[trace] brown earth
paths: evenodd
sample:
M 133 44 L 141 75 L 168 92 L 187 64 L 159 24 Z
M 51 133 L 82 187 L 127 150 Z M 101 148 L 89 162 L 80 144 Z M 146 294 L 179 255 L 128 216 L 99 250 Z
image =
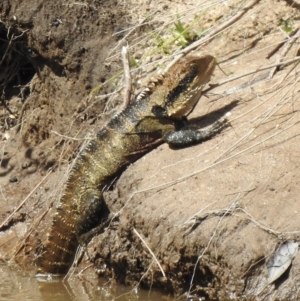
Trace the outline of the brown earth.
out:
M 298 150 L 299 140 L 298 66 L 289 65 L 277 70 L 272 80 L 267 77 L 269 70 L 254 73 L 211 89 L 196 108 L 191 118 L 202 127 L 210 124 L 226 112 L 231 112 L 231 127 L 209 141 L 186 149 L 172 150 L 166 145 L 162 145 L 129 167 L 111 189 L 105 193 L 106 204 L 113 219 L 103 233 L 96 235 L 88 245 L 89 263 L 85 258 L 79 267 L 85 267 L 92 262 L 95 269 L 86 269 L 84 273 L 97 273 L 124 283 L 148 288 L 152 286 L 177 295 L 187 292 L 191 295 L 213 300 L 299 300 L 300 256 L 296 256 L 290 269 L 274 284 L 267 285 L 267 268 L 266 264 L 278 245 L 287 240 L 299 241 L 299 173 L 300 158 Z M 0 257 L 6 260 L 27 261 L 33 266 L 46 237 L 55 207 L 61 195 L 71 165 L 83 141 L 93 135 L 118 108 L 122 101 L 121 88 L 124 79 L 114 76 L 123 68 L 119 54 L 121 45 L 128 41 L 132 55 L 140 65 L 133 73 L 136 82 L 162 63 L 159 59 L 179 49 L 181 44 L 176 42 L 161 46 L 161 42 L 172 37 L 177 12 L 195 33 L 222 22 L 239 8 L 238 1 L 225 1 L 202 12 L 205 7 L 190 1 L 149 1 L 145 4 L 135 1 L 92 1 L 80 2 L 3 0 L 0 4 L 0 71 L 1 107 L 0 126 L 2 137 L 1 143 L 0 196 L 1 208 Z M 214 54 L 225 73 L 237 75 L 274 63 L 282 49 L 277 47 L 288 35 L 297 34 L 300 15 L 297 1 L 259 1 L 239 22 L 203 46 L 200 52 Z M 297 39 L 283 59 L 293 58 L 299 52 Z M 217 83 L 227 77 L 217 69 L 211 83 Z M 145 242 L 154 254 L 150 254 Z

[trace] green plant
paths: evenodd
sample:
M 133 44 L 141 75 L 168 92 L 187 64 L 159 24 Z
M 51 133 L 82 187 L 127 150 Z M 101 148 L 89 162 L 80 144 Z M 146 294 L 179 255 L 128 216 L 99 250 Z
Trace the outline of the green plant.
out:
M 186 26 L 182 23 L 180 18 L 178 14 L 177 16 L 177 21 L 174 23 L 175 27 L 174 35 L 176 39 L 177 40 L 178 40 L 180 44 L 183 48 L 185 47 L 197 39 L 201 38 L 200 37 L 200 35 L 193 31 L 191 31 L 191 25 Z
M 281 26 L 282 25 L 283 26 L 283 30 L 288 33 L 292 31 L 292 25 L 289 19 L 286 20 L 281 18 L 279 21 Z

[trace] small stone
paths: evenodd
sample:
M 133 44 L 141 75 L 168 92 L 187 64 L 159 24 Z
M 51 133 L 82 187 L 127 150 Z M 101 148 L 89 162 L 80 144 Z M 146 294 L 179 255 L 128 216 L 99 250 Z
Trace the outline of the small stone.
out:
M 12 176 L 9 180 L 10 183 L 14 183 L 18 182 L 18 179 L 15 175 L 13 178 Z
M 135 59 L 141 59 L 142 55 L 143 55 L 143 51 L 139 51 L 135 53 L 134 56 Z
M 30 167 L 32 163 L 29 161 L 25 161 L 22 165 L 22 169 L 26 169 Z
M 160 60 L 162 57 L 162 55 L 161 54 L 157 54 L 155 55 L 151 58 L 152 63 L 154 61 Z

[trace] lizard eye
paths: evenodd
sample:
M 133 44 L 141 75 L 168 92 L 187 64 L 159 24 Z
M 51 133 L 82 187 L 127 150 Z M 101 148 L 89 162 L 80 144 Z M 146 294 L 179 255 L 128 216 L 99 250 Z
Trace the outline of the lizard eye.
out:
M 193 62 L 190 66 L 191 68 L 191 72 L 194 72 L 192 73 L 197 72 L 198 66 L 195 64 Z

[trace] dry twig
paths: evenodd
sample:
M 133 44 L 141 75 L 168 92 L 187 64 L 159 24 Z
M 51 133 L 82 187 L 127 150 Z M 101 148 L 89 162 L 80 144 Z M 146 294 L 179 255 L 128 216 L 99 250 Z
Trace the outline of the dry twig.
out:
M 130 72 L 129 61 L 128 51 L 128 47 L 124 46 L 123 46 L 121 51 L 123 64 L 124 72 L 124 76 L 125 80 L 124 82 L 125 86 L 124 91 L 124 96 L 123 109 L 127 107 L 129 105 L 131 96 L 132 84 L 132 80 Z
M 282 51 L 279 56 L 277 60 L 277 61 L 279 64 L 284 56 L 285 56 L 292 46 L 296 41 L 299 38 L 300 34 L 300 29 L 297 29 L 293 37 L 288 40 L 285 46 L 282 50 Z M 270 72 L 269 74 L 269 78 L 272 78 L 277 70 L 278 68 L 278 66 L 274 66 Z
M 166 277 L 165 273 L 159 262 L 157 258 L 150 248 L 145 241 L 138 232 L 135 228 L 133 228 L 133 232 L 137 235 L 146 247 L 147 249 L 150 253 L 160 269 L 162 273 L 163 277 Z
M 259 0 L 252 0 L 235 15 L 226 22 L 223 23 L 213 31 L 207 35 L 203 38 L 193 43 L 180 52 L 180 54 L 173 60 L 171 62 L 165 69 L 164 72 L 166 72 L 184 56 L 201 45 L 209 41 L 214 38 L 217 35 L 239 20 L 252 8 L 261 1 Z
M 15 210 L 4 220 L 0 226 L 0 231 L 5 225 L 5 224 L 9 222 L 14 215 L 26 202 L 30 197 L 40 186 L 48 177 L 52 172 L 53 168 L 50 168 L 47 174 L 46 175 L 33 189 L 25 198 Z

